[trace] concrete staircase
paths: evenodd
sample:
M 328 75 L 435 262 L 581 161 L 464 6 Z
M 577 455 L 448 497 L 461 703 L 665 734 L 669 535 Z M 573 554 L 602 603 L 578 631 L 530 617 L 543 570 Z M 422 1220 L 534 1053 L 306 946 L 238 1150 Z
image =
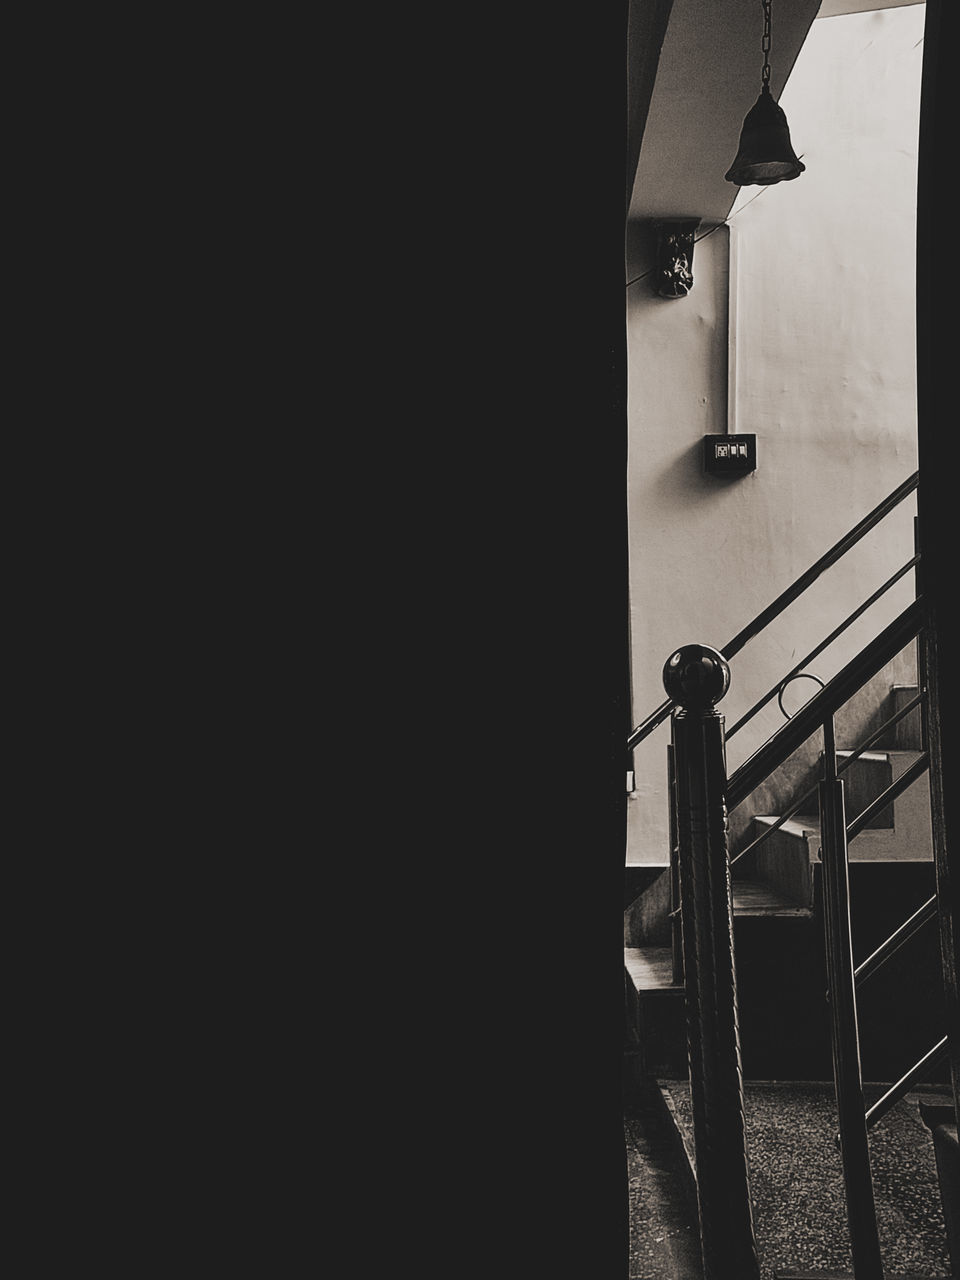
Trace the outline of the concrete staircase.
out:
M 791 818 L 733 867 L 734 924 L 741 1042 L 745 1077 L 757 1080 L 830 1080 L 832 1068 L 824 959 L 819 819 L 814 795 L 811 812 Z M 849 845 L 852 927 L 855 963 L 860 963 L 935 891 L 928 780 L 926 773 L 873 819 Z M 936 924 L 929 923 L 862 987 L 858 1000 L 864 1079 L 893 1082 L 943 1034 L 942 982 Z M 636 1031 L 643 1074 L 682 1079 L 687 1073 L 682 985 L 674 981 L 670 943 L 668 870 L 631 900 L 625 911 L 625 966 L 636 988 Z M 889 735 L 843 771 L 848 824 L 920 755 L 920 716 L 916 710 L 890 729 Z M 755 816 L 742 848 L 777 822 L 779 814 Z M 896 686 L 890 690 L 888 715 L 916 695 L 916 688 Z M 841 751 L 839 759 L 851 759 L 852 751 Z

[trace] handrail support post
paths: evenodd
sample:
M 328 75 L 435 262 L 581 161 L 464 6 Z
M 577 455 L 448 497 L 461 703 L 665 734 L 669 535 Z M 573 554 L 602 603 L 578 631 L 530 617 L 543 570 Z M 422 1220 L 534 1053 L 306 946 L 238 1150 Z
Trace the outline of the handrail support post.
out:
M 676 652 L 664 666 L 664 687 L 678 705 L 672 720 L 686 1015 L 701 1246 L 705 1280 L 760 1280 L 760 1271 L 755 1237 L 745 1130 L 744 1097 L 737 1012 L 732 899 L 725 799 L 724 718 L 713 708 L 729 687 L 729 667 L 722 654 L 705 646 L 689 645 Z
M 843 782 L 838 776 L 833 714 L 824 721 L 823 775 L 819 787 L 825 942 L 830 1008 L 832 1054 L 851 1251 L 856 1280 L 884 1280 L 874 1198 L 865 1113 L 859 1045 L 849 899 L 849 872 Z

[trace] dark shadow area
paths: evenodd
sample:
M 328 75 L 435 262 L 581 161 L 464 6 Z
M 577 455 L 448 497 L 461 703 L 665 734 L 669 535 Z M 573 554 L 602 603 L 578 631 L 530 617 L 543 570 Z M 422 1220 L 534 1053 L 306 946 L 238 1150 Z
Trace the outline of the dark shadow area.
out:
M 654 1081 L 645 1081 L 625 1104 L 624 1116 L 631 1213 L 629 1280 L 700 1280 L 703 1276 L 695 1195 L 692 1190 L 676 1128 L 671 1120 L 660 1091 Z

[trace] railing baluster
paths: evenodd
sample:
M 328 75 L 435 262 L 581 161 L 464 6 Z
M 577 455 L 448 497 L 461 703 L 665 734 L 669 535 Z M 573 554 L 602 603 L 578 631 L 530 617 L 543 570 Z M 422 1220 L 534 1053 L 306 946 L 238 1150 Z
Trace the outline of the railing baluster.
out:
M 749 1171 L 745 1140 L 744 1094 L 737 1016 L 732 897 L 724 794 L 725 784 L 724 717 L 714 708 L 729 686 L 729 666 L 719 651 L 693 644 L 676 652 L 664 666 L 664 687 L 678 706 L 672 721 L 677 799 L 677 819 L 688 1044 L 701 1244 L 705 1280 L 759 1280 L 760 1272 L 754 1233 Z
M 834 727 L 832 713 L 824 723 L 823 777 L 819 786 L 825 939 L 832 1035 L 833 1063 L 850 1241 L 856 1280 L 883 1280 L 865 1116 L 860 1059 L 849 902 L 849 877 L 843 783 L 838 776 Z
M 948 837 L 951 830 L 948 812 L 948 768 L 950 756 L 944 753 L 944 738 L 949 739 L 949 727 L 945 725 L 944 687 L 949 685 L 953 656 L 948 646 L 949 615 L 942 608 L 943 594 L 936 590 L 930 600 L 923 600 L 923 626 L 918 647 L 918 679 L 925 696 L 921 716 L 921 746 L 931 761 L 929 797 L 937 897 L 948 1056 L 954 1108 L 960 1113 L 960 972 L 957 967 L 960 943 L 954 905 L 960 870 L 954 816 L 953 843 Z M 924 578 L 922 558 L 917 570 L 918 590 L 922 589 Z M 915 538 L 919 550 L 921 525 L 919 519 L 915 524 Z
M 920 716 L 920 746 L 922 751 L 929 756 L 930 748 L 928 729 L 929 710 L 926 695 L 927 684 L 926 665 L 926 647 L 922 633 L 916 647 L 916 659 L 919 695 L 921 703 Z M 914 547 L 917 564 L 915 571 L 915 594 L 917 598 L 922 598 L 922 568 L 920 558 L 920 524 L 918 516 L 914 516 Z
M 680 984 L 684 979 L 682 944 L 682 923 L 680 913 L 680 888 L 677 825 L 675 756 L 673 744 L 669 743 L 667 749 L 670 862 L 669 872 L 670 876 L 669 917 L 671 936 L 672 976 L 675 983 Z

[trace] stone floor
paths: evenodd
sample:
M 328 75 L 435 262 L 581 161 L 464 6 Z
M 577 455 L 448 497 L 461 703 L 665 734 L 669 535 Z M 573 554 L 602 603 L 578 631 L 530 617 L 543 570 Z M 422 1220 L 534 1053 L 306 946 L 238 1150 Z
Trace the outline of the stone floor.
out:
M 628 1162 L 628 1181 L 630 1200 L 630 1280 L 702 1280 L 696 1203 L 690 1192 L 681 1159 L 677 1136 L 656 1084 L 649 1081 L 637 1091 L 625 1106 L 624 1121 Z
M 757 1238 L 763 1280 L 773 1280 L 775 1267 L 852 1273 L 847 1232 L 841 1162 L 833 1138 L 837 1126 L 832 1085 L 746 1083 L 745 1109 Z M 630 1280 L 701 1280 L 695 1209 L 687 1189 L 682 1158 L 670 1120 L 670 1108 L 692 1142 L 689 1091 L 685 1082 L 664 1082 L 659 1108 L 649 1082 L 625 1108 L 631 1204 Z M 949 1260 L 931 1136 L 919 1116 L 916 1093 L 903 1099 L 870 1133 L 871 1156 L 881 1249 L 888 1272 L 949 1279 Z M 868 1105 L 884 1091 L 881 1087 L 865 1087 Z

